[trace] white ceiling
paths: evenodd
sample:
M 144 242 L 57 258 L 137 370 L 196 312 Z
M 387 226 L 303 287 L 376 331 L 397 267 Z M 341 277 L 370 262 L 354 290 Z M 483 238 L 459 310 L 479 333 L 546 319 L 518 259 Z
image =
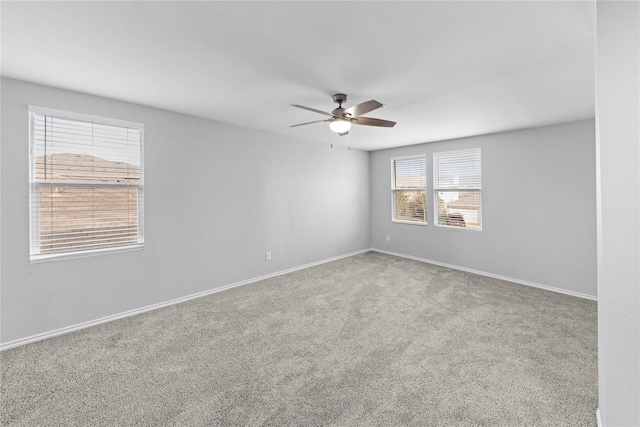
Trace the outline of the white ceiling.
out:
M 301 2 L 1 2 L 2 72 L 4 76 L 112 98 L 310 140 L 347 144 L 352 147 L 371 150 L 586 119 L 594 117 L 594 1 L 362 2 Z M 331 134 L 326 123 L 290 128 L 291 124 L 322 119 L 321 115 L 288 106 L 293 102 L 329 112 L 336 107 L 330 96 L 339 91 L 349 95 L 346 107 L 374 98 L 387 106 L 366 115 L 399 122 L 394 129 L 355 126 L 346 138 Z

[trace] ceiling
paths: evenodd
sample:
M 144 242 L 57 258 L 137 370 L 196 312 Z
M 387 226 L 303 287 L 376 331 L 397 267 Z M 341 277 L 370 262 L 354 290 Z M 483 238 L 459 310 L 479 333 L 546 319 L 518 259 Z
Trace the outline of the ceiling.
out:
M 2 76 L 93 94 L 309 140 L 372 150 L 594 118 L 594 1 L 542 1 L 402 2 L 398 1 L 170 2 L 139 1 L 107 2 L 1 2 Z M 374 98 L 386 106 L 366 115 L 398 122 L 394 128 L 355 126 L 347 137 L 331 134 L 326 123 L 290 128 L 292 124 L 321 119 L 325 116 L 289 106 L 299 104 L 329 112 L 336 107 L 330 96 L 339 91 L 349 95 L 346 107 Z

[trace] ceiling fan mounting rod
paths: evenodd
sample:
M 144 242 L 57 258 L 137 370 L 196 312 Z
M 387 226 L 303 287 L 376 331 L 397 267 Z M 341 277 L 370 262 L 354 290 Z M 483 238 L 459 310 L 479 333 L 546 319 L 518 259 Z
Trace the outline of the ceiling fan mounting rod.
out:
M 347 95 L 343 93 L 336 93 L 338 94 L 334 94 L 333 97 L 334 102 L 338 103 L 339 104 L 339 108 L 341 108 L 342 103 L 346 102 L 347 98 Z

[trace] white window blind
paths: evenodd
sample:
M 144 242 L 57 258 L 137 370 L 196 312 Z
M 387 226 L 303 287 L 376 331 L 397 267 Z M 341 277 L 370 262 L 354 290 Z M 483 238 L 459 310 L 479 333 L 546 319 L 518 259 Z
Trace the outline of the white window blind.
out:
M 482 225 L 481 208 L 481 149 L 475 149 L 435 153 L 433 157 L 435 206 L 437 206 L 438 216 L 437 225 L 447 227 L 464 227 L 469 229 L 480 230 Z
M 111 119 L 102 119 L 78 114 L 30 107 L 30 205 L 31 261 L 100 253 L 106 251 L 140 249 L 143 243 L 143 125 L 125 122 L 119 123 Z
M 398 158 L 392 158 L 392 220 L 399 222 L 406 222 L 426 224 L 427 207 L 426 206 L 426 187 L 427 183 L 426 174 L 426 155 Z

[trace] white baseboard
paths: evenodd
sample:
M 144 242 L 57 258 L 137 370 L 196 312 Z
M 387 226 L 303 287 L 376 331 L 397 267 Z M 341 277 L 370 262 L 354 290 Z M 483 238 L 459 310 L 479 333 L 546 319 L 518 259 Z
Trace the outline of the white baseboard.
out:
M 209 290 L 163 302 L 109 316 L 54 330 L 42 333 L 0 344 L 0 351 L 24 345 L 71 332 L 139 314 L 153 310 L 180 303 L 193 299 L 202 297 L 236 287 L 279 276 L 318 265 L 338 260 L 370 251 L 370 248 L 334 257 L 265 275 L 234 283 Z
M 598 427 L 602 427 L 602 424 L 600 412 L 599 408 L 597 408 L 596 411 L 597 421 L 597 425 Z
M 563 289 L 517 279 L 481 271 L 444 263 L 432 260 L 416 257 L 375 248 L 371 248 L 370 250 L 382 253 L 414 260 L 427 263 L 476 274 L 484 276 L 498 279 L 533 287 L 573 296 L 590 300 L 597 301 L 597 297 L 595 296 Z

